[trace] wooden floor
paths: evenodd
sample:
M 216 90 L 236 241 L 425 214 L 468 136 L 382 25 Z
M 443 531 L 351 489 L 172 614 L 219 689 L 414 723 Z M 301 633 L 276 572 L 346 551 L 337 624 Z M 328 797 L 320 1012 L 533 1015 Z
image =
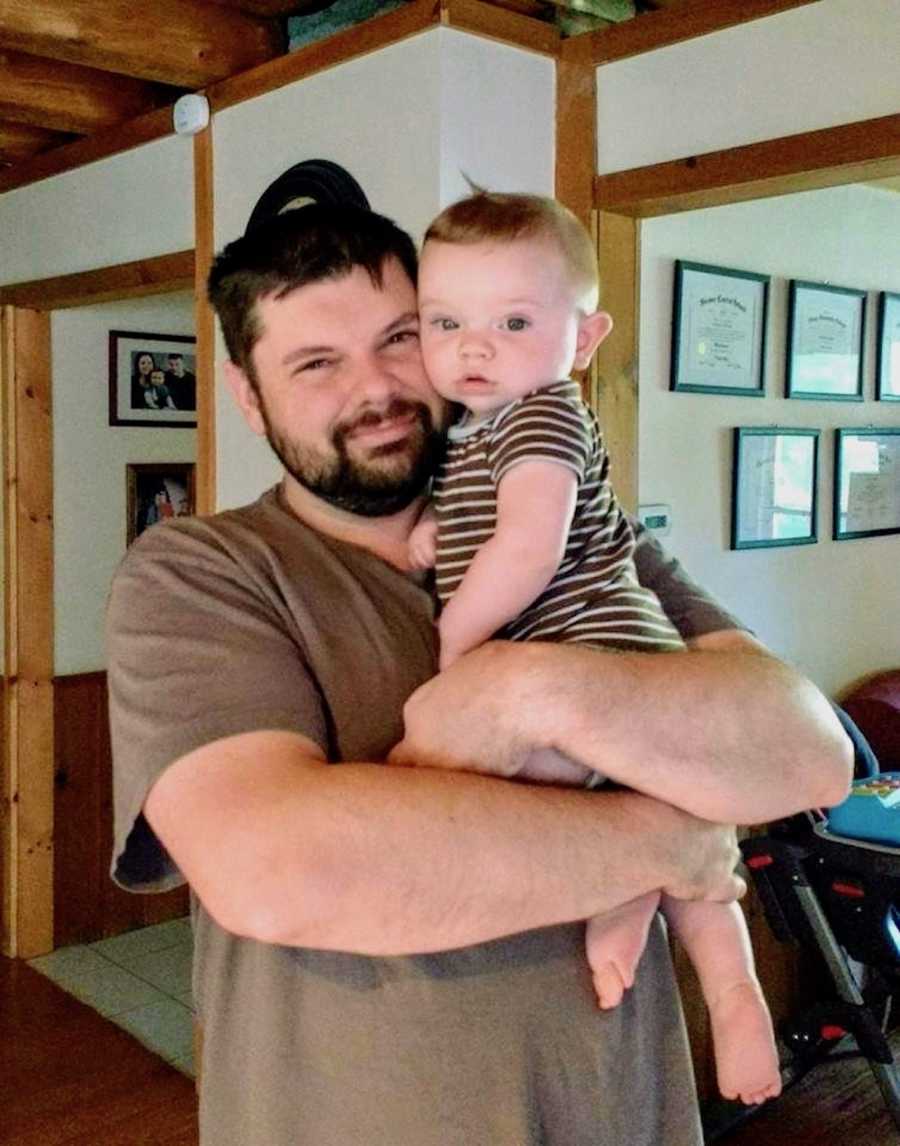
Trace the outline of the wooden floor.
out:
M 193 1082 L 142 1047 L 127 1034 L 21 962 L 0 958 L 0 1146 L 198 1146 Z M 725 1146 L 899 1146 L 900 1132 L 888 1115 L 867 1064 L 856 1060 L 819 1067 L 764 1111 L 718 1140 Z M 900 1052 L 899 1034 L 891 1040 Z
M 130 1035 L 70 996 L 24 963 L 0 958 L 0 1145 L 12 1146 L 198 1146 L 194 1082 L 137 1043 Z
M 761 1111 L 718 1139 L 716 1146 L 820 1146 L 899 1146 L 900 1130 L 891 1118 L 869 1067 L 863 1060 L 854 1059 L 820 1065 L 778 1099 L 764 1106 Z M 890 1038 L 895 1057 L 900 1057 L 900 1035 L 896 1034 Z

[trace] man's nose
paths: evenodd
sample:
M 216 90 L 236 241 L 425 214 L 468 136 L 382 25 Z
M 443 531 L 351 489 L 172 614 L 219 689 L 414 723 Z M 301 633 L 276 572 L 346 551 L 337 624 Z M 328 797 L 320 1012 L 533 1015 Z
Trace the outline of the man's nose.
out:
M 373 355 L 361 361 L 353 371 L 350 380 L 352 393 L 365 397 L 370 403 L 388 399 L 392 395 L 396 388 L 395 382 L 390 372 L 388 363 L 380 360 L 377 356 Z

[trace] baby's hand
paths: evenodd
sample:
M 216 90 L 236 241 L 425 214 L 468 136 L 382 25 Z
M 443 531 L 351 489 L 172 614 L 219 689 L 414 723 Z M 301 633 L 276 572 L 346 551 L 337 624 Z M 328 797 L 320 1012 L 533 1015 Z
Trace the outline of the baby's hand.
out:
M 426 509 L 411 532 L 408 542 L 408 554 L 411 567 L 415 569 L 427 569 L 434 567 L 436 556 L 437 526 L 436 519 L 431 511 Z

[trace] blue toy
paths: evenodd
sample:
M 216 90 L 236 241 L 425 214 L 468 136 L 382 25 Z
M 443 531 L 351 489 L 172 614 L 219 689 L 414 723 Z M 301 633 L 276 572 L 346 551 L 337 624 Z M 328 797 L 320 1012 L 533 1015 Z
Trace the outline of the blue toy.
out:
M 827 815 L 828 832 L 845 838 L 862 840 L 900 848 L 900 772 L 885 772 L 875 776 L 854 780 L 850 794 L 844 802 L 831 810 Z

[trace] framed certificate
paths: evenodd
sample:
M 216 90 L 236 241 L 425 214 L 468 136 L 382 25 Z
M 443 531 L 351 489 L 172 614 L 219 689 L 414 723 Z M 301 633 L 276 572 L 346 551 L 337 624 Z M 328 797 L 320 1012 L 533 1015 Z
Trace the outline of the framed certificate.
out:
M 863 337 L 866 291 L 792 280 L 789 289 L 789 312 L 787 346 L 786 397 L 794 398 L 861 401 L 863 384 Z
M 861 429 L 840 429 L 836 431 L 834 496 L 834 523 L 833 536 L 837 540 L 867 537 L 900 532 L 900 428 L 868 428 Z
M 670 387 L 673 391 L 726 394 L 761 397 L 764 393 L 764 365 L 769 276 L 678 260 L 675 264 L 673 335 Z
M 879 297 L 876 368 L 876 396 L 878 400 L 900 401 L 900 294 L 882 292 Z
M 816 543 L 817 539 L 817 483 L 819 430 L 771 427 L 740 427 L 734 429 L 734 461 L 733 465 L 731 546 L 732 550 Z

